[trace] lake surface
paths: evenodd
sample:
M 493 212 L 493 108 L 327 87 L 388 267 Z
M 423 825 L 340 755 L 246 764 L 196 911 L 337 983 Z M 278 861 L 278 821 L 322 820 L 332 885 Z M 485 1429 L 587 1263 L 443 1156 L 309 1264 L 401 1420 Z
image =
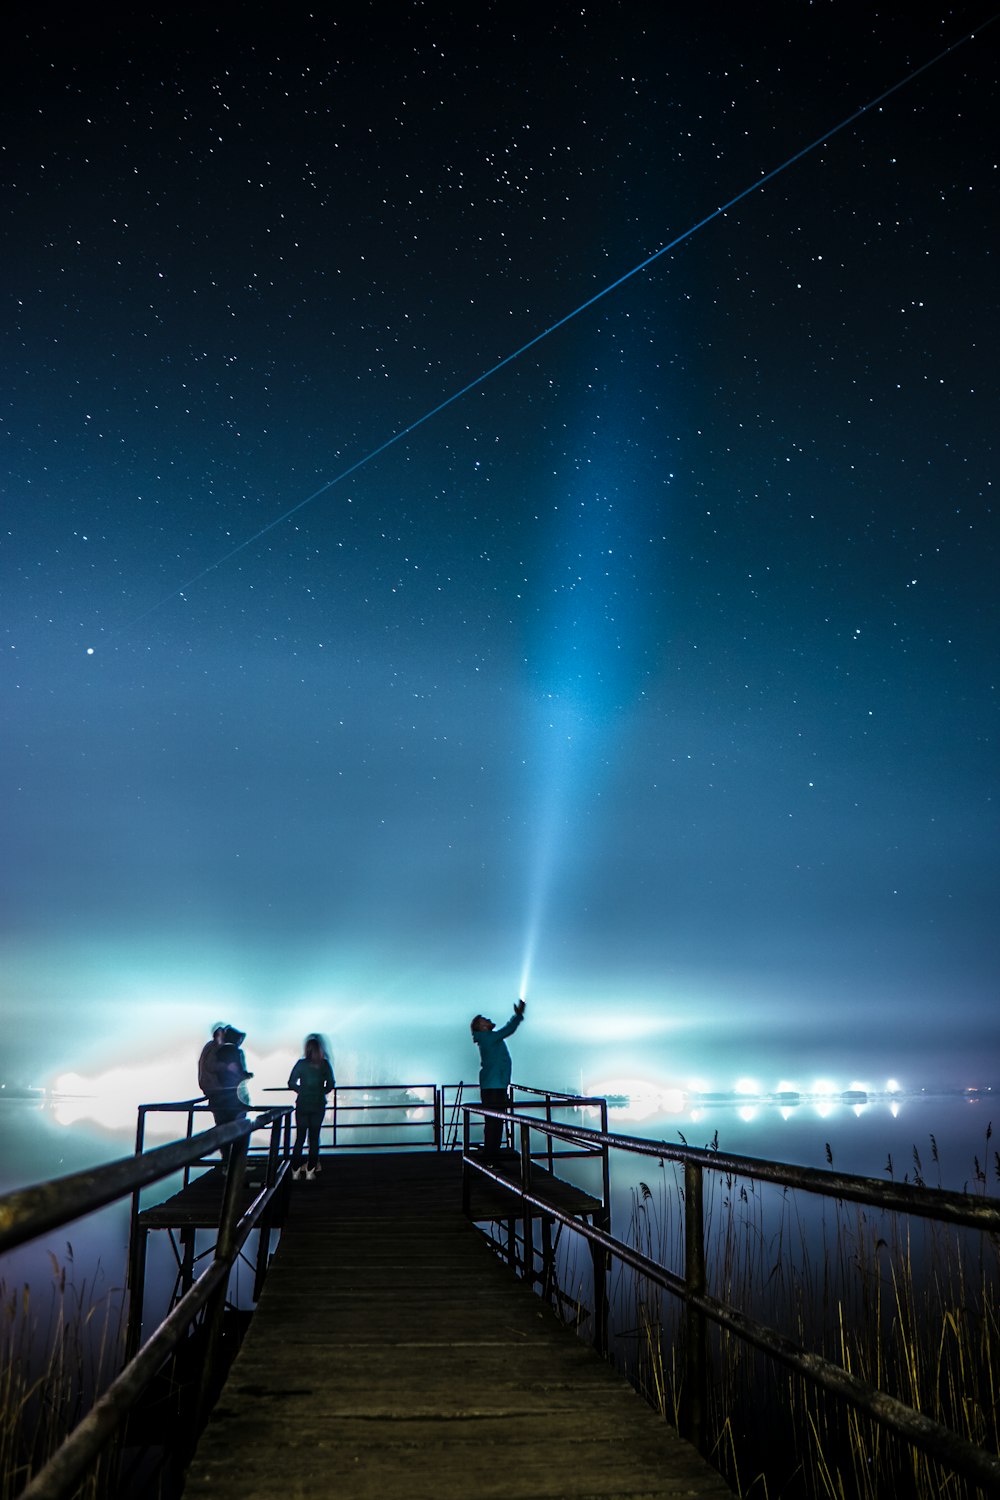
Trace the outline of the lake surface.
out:
M 1000 1196 L 1000 1162 L 992 1132 L 994 1097 L 988 1092 L 971 1097 L 923 1094 L 849 1102 L 835 1100 L 783 1102 L 726 1098 L 692 1104 L 685 1101 L 624 1102 L 609 1109 L 609 1130 L 619 1134 L 699 1147 L 715 1145 L 726 1154 L 763 1158 L 888 1180 L 914 1179 L 915 1171 L 930 1185 Z M 45 1323 L 66 1306 L 63 1272 L 73 1304 L 81 1310 L 107 1308 L 112 1327 L 122 1308 L 128 1233 L 128 1202 L 121 1203 L 0 1258 L 0 1279 L 9 1289 L 30 1285 L 34 1344 L 44 1338 Z M 29 1101 L 4 1100 L 0 1105 L 0 1193 L 132 1155 L 135 1127 L 101 1128 L 78 1118 L 69 1125 L 65 1109 Z M 654 1249 L 679 1271 L 681 1262 L 683 1214 L 673 1212 L 679 1188 L 676 1171 L 660 1172 L 656 1159 L 612 1153 L 612 1232 L 628 1240 L 636 1228 L 656 1228 Z M 150 1235 L 146 1288 L 147 1334 L 167 1309 L 176 1269 L 167 1235 Z M 774 1240 L 772 1212 L 778 1224 L 788 1221 L 781 1189 L 765 1190 L 734 1211 L 750 1218 L 755 1240 L 769 1251 Z M 590 1256 L 574 1236 L 563 1249 L 559 1283 L 586 1305 Z M 795 1207 L 794 1224 L 799 1234 L 826 1232 L 822 1201 L 809 1196 L 815 1211 Z M 618 1277 L 611 1296 L 624 1301 L 625 1328 L 635 1322 L 630 1293 Z M 245 1269 L 235 1300 L 248 1306 L 253 1272 Z M 144 1204 L 170 1195 L 177 1178 L 144 1195 Z M 627 1370 L 636 1361 L 632 1345 L 615 1345 Z M 726 1219 L 711 1214 L 712 1191 L 707 1190 L 708 1217 L 724 1235 Z M 718 1203 L 724 1174 L 710 1174 Z M 641 1185 L 652 1184 L 647 1198 Z
M 988 1172 L 990 1194 L 1000 1193 L 995 1155 L 998 1142 L 991 1133 L 995 1104 L 1000 1128 L 1000 1098 L 987 1091 L 972 1095 L 928 1094 L 878 1096 L 865 1103 L 846 1103 L 839 1100 L 805 1101 L 793 1106 L 766 1100 L 749 1102 L 733 1098 L 704 1104 L 701 1108 L 660 1109 L 636 1117 L 635 1106 L 609 1110 L 610 1131 L 699 1147 L 715 1144 L 724 1152 L 874 1177 L 884 1181 L 913 1179 L 916 1166 L 914 1151 L 919 1156 L 921 1173 L 928 1185 L 958 1190 L 975 1188 L 975 1163 Z
M 1000 1165 L 992 1129 L 994 1109 L 1000 1099 L 985 1091 L 973 1096 L 930 1094 L 881 1097 L 863 1105 L 835 1101 L 803 1102 L 796 1106 L 729 1098 L 704 1103 L 695 1108 L 678 1100 L 676 1108 L 634 1102 L 609 1109 L 610 1131 L 702 1147 L 715 1141 L 724 1152 L 823 1168 L 831 1164 L 835 1170 L 889 1180 L 888 1163 L 896 1180 L 915 1176 L 914 1150 L 919 1154 L 921 1174 L 929 1185 L 983 1191 L 975 1177 L 976 1161 L 987 1176 L 986 1193 L 1000 1196 Z M 0 1105 L 0 1193 L 132 1155 L 135 1125 L 112 1131 L 81 1122 L 61 1124 L 58 1108 L 33 1101 L 5 1100 Z M 115 1205 L 0 1260 L 0 1275 L 9 1285 L 40 1269 L 46 1275 L 52 1254 L 62 1261 L 69 1243 L 78 1274 L 92 1275 L 99 1267 L 104 1280 L 119 1284 L 124 1276 L 128 1231 L 128 1206 Z M 174 1186 L 167 1182 L 143 1197 L 146 1204 L 167 1196 Z

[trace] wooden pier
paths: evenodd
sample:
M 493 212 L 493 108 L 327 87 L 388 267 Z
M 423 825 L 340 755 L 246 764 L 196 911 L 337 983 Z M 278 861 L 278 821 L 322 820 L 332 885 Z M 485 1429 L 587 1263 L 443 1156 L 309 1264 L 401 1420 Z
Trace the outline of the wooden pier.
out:
M 184 1500 L 310 1500 L 325 1494 L 341 1500 L 490 1500 L 674 1497 L 729 1497 L 725 1481 L 509 1269 L 461 1209 L 461 1162 L 456 1154 L 339 1154 L 324 1158 L 321 1176 L 293 1183 L 289 1212 L 253 1320 L 189 1467 Z M 479 1186 L 471 1204 L 476 1218 L 502 1218 L 517 1212 L 514 1200 L 496 1188 Z

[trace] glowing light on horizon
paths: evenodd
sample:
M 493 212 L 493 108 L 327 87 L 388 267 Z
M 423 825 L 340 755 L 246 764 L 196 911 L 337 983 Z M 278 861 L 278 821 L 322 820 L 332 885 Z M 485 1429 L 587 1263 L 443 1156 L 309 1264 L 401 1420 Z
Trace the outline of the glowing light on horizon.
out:
M 609 1118 L 618 1121 L 647 1119 L 658 1114 L 684 1115 L 688 1099 L 682 1088 L 663 1087 L 647 1080 L 631 1077 L 613 1077 L 595 1083 L 586 1090 L 589 1095 L 606 1098 L 610 1101 L 608 1108 Z
M 758 1096 L 762 1093 L 760 1082 L 751 1078 L 742 1078 L 737 1080 L 733 1087 L 733 1092 L 739 1095 Z
M 197 1099 L 196 1062 L 187 1049 L 182 1053 L 169 1053 L 151 1062 L 115 1067 L 93 1075 L 70 1071 L 58 1075 L 47 1087 L 56 1097 L 51 1111 L 57 1123 L 68 1128 L 87 1121 L 114 1132 L 135 1125 L 138 1105 Z M 250 1084 L 253 1107 L 260 1108 L 272 1103 L 288 1102 L 288 1097 L 277 1093 L 269 1098 L 263 1091 L 269 1088 L 282 1089 L 287 1080 L 289 1063 L 287 1052 L 263 1056 L 245 1048 L 246 1064 L 254 1076 Z M 179 1120 L 177 1114 L 148 1115 L 147 1135 L 176 1136 Z M 213 1122 L 207 1113 L 202 1121 L 195 1120 L 196 1130 L 210 1128 Z

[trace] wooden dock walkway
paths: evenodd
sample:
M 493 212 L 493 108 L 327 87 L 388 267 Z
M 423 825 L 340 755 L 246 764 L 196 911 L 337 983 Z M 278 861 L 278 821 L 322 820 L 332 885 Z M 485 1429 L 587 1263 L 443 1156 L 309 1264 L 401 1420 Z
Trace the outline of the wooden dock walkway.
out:
M 637 1500 L 641 1497 L 730 1497 L 724 1481 L 522 1282 L 503 1264 L 461 1210 L 461 1161 L 451 1153 L 365 1154 L 325 1158 L 321 1177 L 293 1184 L 290 1210 L 256 1313 L 188 1471 L 184 1500 L 434 1500 L 585 1500 Z

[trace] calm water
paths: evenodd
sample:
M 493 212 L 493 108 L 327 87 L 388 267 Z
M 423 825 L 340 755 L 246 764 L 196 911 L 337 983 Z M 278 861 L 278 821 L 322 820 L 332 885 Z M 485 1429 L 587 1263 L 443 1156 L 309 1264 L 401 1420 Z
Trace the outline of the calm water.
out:
M 986 1192 L 1000 1197 L 1000 1174 L 992 1131 L 994 1098 L 988 1094 L 973 1099 L 943 1095 L 874 1100 L 866 1106 L 801 1104 L 795 1108 L 728 1100 L 705 1105 L 693 1119 L 690 1108 L 643 1113 L 638 1106 L 610 1110 L 609 1127 L 615 1133 L 696 1146 L 716 1144 L 725 1153 L 781 1160 L 822 1168 L 831 1162 L 837 1170 L 887 1180 L 890 1158 L 894 1179 L 913 1178 L 917 1151 L 922 1176 L 930 1186 L 984 1189 L 976 1180 L 976 1161 L 987 1174 Z M 116 1317 L 122 1303 L 128 1231 L 128 1205 L 107 1208 L 79 1223 L 0 1259 L 0 1278 L 9 1289 L 29 1283 L 36 1339 L 42 1336 L 48 1308 L 54 1316 L 67 1297 L 58 1287 L 64 1268 L 71 1297 L 82 1310 L 105 1305 Z M 54 1109 L 27 1102 L 5 1101 L 0 1106 L 0 1192 L 131 1155 L 134 1127 L 115 1130 L 61 1124 Z M 635 1224 L 639 1182 L 653 1183 L 658 1225 L 669 1226 L 668 1265 L 678 1252 L 670 1170 L 660 1175 L 655 1160 L 612 1154 L 612 1231 L 628 1239 Z M 167 1235 L 150 1235 L 145 1328 L 148 1333 L 165 1311 L 175 1274 Z M 586 1304 L 589 1257 L 575 1239 L 564 1246 L 560 1284 Z M 768 1193 L 752 1207 L 762 1229 L 766 1223 Z M 248 1269 L 236 1300 L 247 1303 L 253 1275 Z M 154 1190 L 161 1199 L 175 1189 L 170 1181 Z M 626 1369 L 635 1352 L 623 1344 Z M 770 1194 L 780 1211 L 780 1189 Z
M 875 1099 L 864 1105 L 837 1103 L 780 1108 L 774 1103 L 744 1104 L 737 1101 L 708 1105 L 693 1119 L 691 1111 L 660 1112 L 641 1119 L 630 1119 L 628 1111 L 610 1110 L 611 1131 L 677 1143 L 683 1138 L 690 1146 L 709 1146 L 717 1133 L 718 1148 L 729 1153 L 783 1161 L 810 1167 L 830 1167 L 840 1171 L 889 1180 L 889 1161 L 896 1181 L 915 1175 L 914 1149 L 920 1157 L 921 1174 L 929 1185 L 961 1190 L 974 1187 L 976 1158 L 989 1175 L 988 1193 L 1000 1194 L 994 1156 L 999 1142 L 990 1135 L 995 1103 L 1000 1129 L 1000 1099 L 987 1092 L 970 1097 L 926 1094 Z M 939 1161 L 932 1160 L 935 1141 Z
M 756 1105 L 730 1101 L 706 1105 L 694 1119 L 689 1109 L 643 1114 L 638 1106 L 610 1110 L 611 1131 L 678 1143 L 682 1136 L 692 1146 L 706 1146 L 717 1136 L 719 1149 L 735 1154 L 763 1157 L 819 1167 L 828 1166 L 828 1148 L 835 1169 L 887 1180 L 890 1157 L 897 1181 L 914 1174 L 914 1148 L 920 1155 L 922 1174 L 929 1185 L 960 1189 L 974 1187 L 975 1161 L 988 1173 L 987 1193 L 1000 1197 L 995 1138 L 987 1139 L 998 1099 L 986 1092 L 971 1100 L 960 1096 L 922 1095 L 875 1101 L 859 1109 L 840 1103 L 824 1107 L 823 1115 L 810 1103 L 783 1111 L 769 1102 Z M 83 1124 L 61 1125 L 53 1108 L 28 1101 L 7 1100 L 0 1104 L 0 1193 L 130 1155 L 134 1147 L 134 1126 L 108 1131 Z M 124 1272 L 128 1223 L 127 1205 L 115 1205 L 0 1261 L 0 1276 L 8 1283 L 22 1279 L 31 1265 L 45 1267 L 50 1252 L 62 1260 L 70 1243 L 77 1271 L 90 1274 L 99 1266 L 105 1279 L 119 1284 Z M 174 1186 L 166 1182 L 143 1199 L 146 1204 L 168 1195 Z M 937 1142 L 938 1162 L 932 1160 L 932 1136 Z

